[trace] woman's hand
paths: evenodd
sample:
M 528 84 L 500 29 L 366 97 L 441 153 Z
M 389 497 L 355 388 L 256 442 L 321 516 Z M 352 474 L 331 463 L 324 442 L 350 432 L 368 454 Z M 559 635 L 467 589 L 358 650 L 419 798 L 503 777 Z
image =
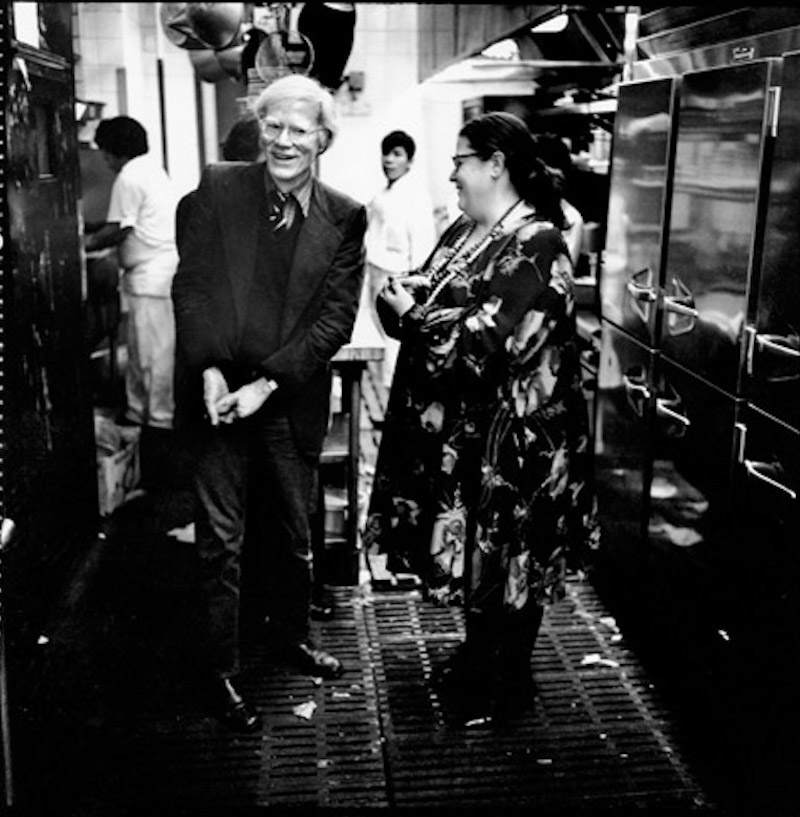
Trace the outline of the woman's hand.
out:
M 398 283 L 412 292 L 419 288 L 426 288 L 430 286 L 430 280 L 427 275 L 419 274 L 410 274 L 393 279 Z
M 380 296 L 395 313 L 398 317 L 402 317 L 415 303 L 414 298 L 408 290 L 392 277 L 390 276 L 385 285 L 380 292 Z

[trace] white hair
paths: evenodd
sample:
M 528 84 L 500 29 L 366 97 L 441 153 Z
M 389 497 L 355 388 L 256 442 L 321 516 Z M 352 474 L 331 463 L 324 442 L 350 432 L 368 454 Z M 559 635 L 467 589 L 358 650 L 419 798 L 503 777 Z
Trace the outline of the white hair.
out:
M 318 106 L 318 125 L 328 132 L 328 146 L 338 130 L 338 125 L 333 97 L 331 93 L 315 80 L 300 74 L 290 74 L 274 81 L 263 90 L 252 105 L 253 111 L 260 120 L 265 117 L 272 106 L 289 101 L 302 101 Z

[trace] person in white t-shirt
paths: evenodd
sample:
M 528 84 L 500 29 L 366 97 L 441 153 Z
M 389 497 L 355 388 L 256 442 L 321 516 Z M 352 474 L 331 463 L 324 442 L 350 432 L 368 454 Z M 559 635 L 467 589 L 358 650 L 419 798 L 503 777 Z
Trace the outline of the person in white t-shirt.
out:
M 149 148 L 146 130 L 138 121 L 126 116 L 119 116 L 99 123 L 94 137 L 107 165 L 115 174 L 106 222 L 99 230 L 86 236 L 85 246 L 88 252 L 116 245 L 123 271 L 121 288 L 128 303 L 127 337 L 126 398 L 127 404 L 125 419 L 131 423 L 165 429 L 172 428 L 174 408 L 173 385 L 175 346 L 175 325 L 170 287 L 179 262 L 175 241 L 175 213 L 179 196 L 167 173 L 148 153 Z
M 382 366 L 383 385 L 390 386 L 400 343 L 386 335 L 377 316 L 376 300 L 390 275 L 405 275 L 421 266 L 433 248 L 437 237 L 432 203 L 424 181 L 412 169 L 416 146 L 412 137 L 404 131 L 396 130 L 386 135 L 381 142 L 382 167 L 388 183 L 374 195 L 367 208 L 368 224 L 365 241 L 369 303 L 374 322 L 385 341 L 385 354 Z

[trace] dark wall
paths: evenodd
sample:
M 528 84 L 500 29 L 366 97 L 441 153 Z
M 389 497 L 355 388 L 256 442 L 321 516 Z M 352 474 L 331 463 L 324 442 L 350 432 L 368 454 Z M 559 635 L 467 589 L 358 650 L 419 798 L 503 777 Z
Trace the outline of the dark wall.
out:
M 16 522 L 17 534 L 4 562 L 4 594 L 22 631 L 35 630 L 46 615 L 69 563 L 95 534 L 98 514 L 88 350 L 85 345 L 83 324 L 85 289 L 77 206 L 80 189 L 70 31 L 71 3 L 40 4 L 40 29 L 50 33 L 40 49 L 8 40 L 2 51 L 13 56 L 6 85 L 8 243 L 3 276 L 3 306 L 6 458 L 3 469 L 3 514 Z M 14 32 L 12 19 L 3 31 Z

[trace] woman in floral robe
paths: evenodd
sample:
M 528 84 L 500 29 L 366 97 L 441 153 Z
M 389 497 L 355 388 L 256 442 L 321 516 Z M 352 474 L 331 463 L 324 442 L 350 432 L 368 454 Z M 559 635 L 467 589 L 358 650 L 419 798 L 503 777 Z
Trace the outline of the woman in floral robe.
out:
M 440 674 L 443 687 L 466 716 L 501 715 L 502 706 L 517 707 L 532 702 L 531 655 L 545 605 L 563 597 L 566 567 L 580 565 L 580 555 L 596 538 L 588 439 L 588 416 L 580 385 L 571 266 L 561 233 L 563 222 L 556 176 L 536 156 L 536 145 L 523 122 L 511 114 L 489 113 L 471 120 L 460 131 L 451 179 L 457 187 L 463 215 L 449 227 L 420 272 L 388 283 L 377 304 L 385 330 L 403 341 L 384 425 L 364 540 L 370 559 L 385 553 L 389 571 L 418 575 L 430 599 L 466 605 L 466 642 Z

